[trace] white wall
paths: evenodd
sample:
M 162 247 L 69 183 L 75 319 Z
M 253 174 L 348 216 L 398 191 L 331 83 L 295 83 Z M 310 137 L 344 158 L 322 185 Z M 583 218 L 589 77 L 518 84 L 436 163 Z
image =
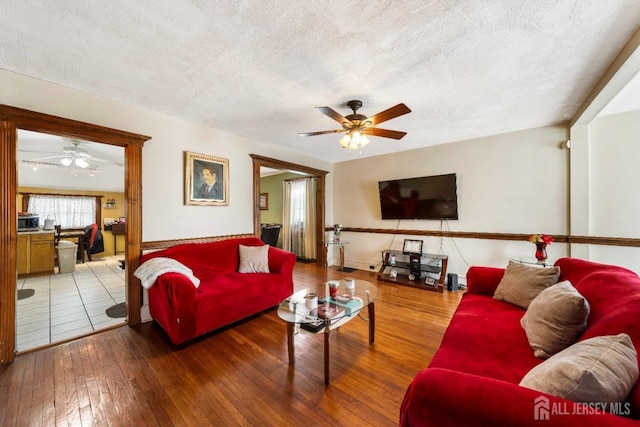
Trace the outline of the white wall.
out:
M 640 238 L 640 226 L 638 220 L 640 216 L 640 168 L 637 163 L 640 158 L 640 110 L 600 117 L 593 120 L 589 126 L 588 148 L 589 152 L 589 235 L 594 236 L 633 238 Z M 636 272 L 640 272 L 640 248 L 589 245 L 590 260 L 627 266 Z
M 640 217 L 640 169 L 637 164 L 640 157 L 640 110 L 597 118 L 589 126 L 590 209 L 591 213 L 590 230 L 591 235 L 617 237 L 640 238 L 640 228 L 637 224 Z
M 456 173 L 458 186 L 459 221 L 449 221 L 443 225 L 444 230 L 484 232 L 568 234 L 568 177 L 569 151 L 559 149 L 560 143 L 568 139 L 568 128 L 563 124 L 402 152 L 396 154 L 348 161 L 334 165 L 334 219 L 347 227 L 430 230 L 440 230 L 440 221 L 405 220 L 399 221 L 381 220 L 377 181 L 451 173 Z M 525 241 L 498 241 L 474 239 L 447 238 L 442 241 L 442 252 L 449 255 L 449 272 L 465 275 L 469 265 L 505 266 L 511 257 L 534 257 L 535 246 Z M 344 232 L 342 239 L 350 242 L 345 251 L 346 266 L 369 270 L 370 265 L 380 266 L 380 251 L 387 248 L 402 249 L 403 239 L 416 237 Z M 549 260 L 568 255 L 566 244 L 555 243 L 548 247 Z M 425 251 L 439 253 L 441 239 L 433 237 L 417 237 L 425 241 Z
M 329 162 L 247 140 L 219 131 L 116 101 L 95 96 L 47 82 L 6 71 L 0 70 L 0 103 L 145 135 L 153 137 L 144 144 L 142 155 L 143 165 L 143 187 L 142 192 L 143 214 L 143 241 L 178 239 L 253 232 L 252 177 L 252 161 L 249 155 L 253 153 L 315 168 L 330 171 L 332 166 Z M 222 207 L 184 206 L 183 201 L 184 171 L 183 151 L 190 151 L 229 159 L 230 182 L 229 193 L 230 205 Z M 330 173 L 327 178 L 327 199 L 332 200 L 332 178 Z M 332 223 L 331 206 L 327 206 L 327 225 Z

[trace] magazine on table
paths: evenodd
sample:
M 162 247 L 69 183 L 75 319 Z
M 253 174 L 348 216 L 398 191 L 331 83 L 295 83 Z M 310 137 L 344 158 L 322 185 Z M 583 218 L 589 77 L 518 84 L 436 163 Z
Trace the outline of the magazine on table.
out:
M 363 308 L 364 304 L 362 299 L 358 297 L 350 296 L 339 296 L 337 297 L 331 297 L 329 300 L 331 304 L 334 304 L 344 309 L 346 315 L 351 316 L 355 315 L 359 311 Z
M 317 308 L 310 311 L 308 316 L 315 317 L 322 319 L 329 319 L 341 316 L 345 313 L 345 309 L 339 305 L 331 302 L 327 303 L 326 301 L 319 301 L 319 304 Z

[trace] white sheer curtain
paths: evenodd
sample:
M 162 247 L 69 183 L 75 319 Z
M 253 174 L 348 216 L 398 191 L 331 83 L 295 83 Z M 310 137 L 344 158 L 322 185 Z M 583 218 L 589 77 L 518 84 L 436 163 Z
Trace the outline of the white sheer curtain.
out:
M 283 225 L 282 229 L 283 237 L 283 249 L 295 253 L 297 257 L 312 259 L 316 259 L 316 220 L 315 216 L 316 206 L 316 178 L 303 178 L 283 182 Z
M 63 228 L 82 228 L 96 222 L 96 198 L 88 196 L 36 195 L 32 193 L 29 198 L 28 207 L 28 211 L 39 215 L 41 225 L 46 218 L 54 219 L 54 224 L 59 224 Z

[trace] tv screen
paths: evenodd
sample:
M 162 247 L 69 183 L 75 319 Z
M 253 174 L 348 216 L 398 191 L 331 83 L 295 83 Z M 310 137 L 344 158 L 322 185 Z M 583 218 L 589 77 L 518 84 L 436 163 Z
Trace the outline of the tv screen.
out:
M 456 174 L 440 175 L 378 182 L 382 219 L 425 219 L 434 220 L 449 219 L 458 220 Z

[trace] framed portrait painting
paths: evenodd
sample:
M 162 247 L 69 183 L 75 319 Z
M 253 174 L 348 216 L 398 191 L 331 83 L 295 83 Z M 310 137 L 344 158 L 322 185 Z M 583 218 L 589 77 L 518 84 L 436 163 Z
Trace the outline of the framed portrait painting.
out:
M 225 206 L 229 204 L 229 160 L 217 157 L 185 151 L 184 153 L 185 169 L 185 205 L 196 205 Z

